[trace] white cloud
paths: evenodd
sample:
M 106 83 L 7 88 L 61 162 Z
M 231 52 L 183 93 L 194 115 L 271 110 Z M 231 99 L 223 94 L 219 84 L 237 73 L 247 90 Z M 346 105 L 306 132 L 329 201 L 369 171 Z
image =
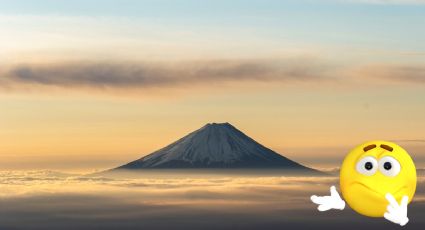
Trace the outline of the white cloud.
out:
M 377 221 L 365 218 L 349 210 L 321 215 L 309 198 L 312 194 L 329 194 L 329 186 L 338 183 L 338 177 L 291 177 L 273 176 L 265 177 L 229 176 L 224 175 L 208 176 L 196 175 L 192 176 L 164 175 L 141 174 L 139 178 L 122 178 L 92 177 L 64 174 L 50 171 L 8 172 L 0 172 L 0 226 L 4 229 L 91 229 L 95 227 L 101 229 L 133 229 L 138 228 L 151 229 L 235 229 L 235 225 L 243 229 L 282 229 L 282 226 L 300 229 L 309 229 L 313 226 L 317 226 L 321 229 L 331 225 L 330 230 L 343 228 L 349 230 L 352 222 L 357 222 L 354 229 L 371 227 Z M 424 204 L 423 178 L 420 178 L 414 204 L 409 211 L 412 224 L 422 225 L 420 217 Z M 213 226 L 213 228 L 205 228 L 205 226 Z

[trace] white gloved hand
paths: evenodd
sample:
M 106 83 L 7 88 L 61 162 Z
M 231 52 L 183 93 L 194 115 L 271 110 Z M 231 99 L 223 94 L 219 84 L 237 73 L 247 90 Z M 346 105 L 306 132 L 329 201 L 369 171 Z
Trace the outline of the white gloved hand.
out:
M 393 195 L 389 193 L 387 193 L 385 197 L 389 202 L 389 204 L 387 207 L 387 211 L 384 215 L 385 219 L 386 219 L 394 223 L 404 226 L 409 220 L 407 216 L 407 212 L 408 196 L 405 196 L 404 195 L 399 205 Z
M 315 195 L 311 196 L 311 198 L 312 202 L 319 205 L 318 208 L 319 211 L 326 211 L 332 209 L 336 209 L 343 210 L 345 207 L 345 203 L 341 198 L 337 191 L 336 190 L 335 186 L 331 186 L 330 191 L 331 195 L 329 196 L 317 196 Z

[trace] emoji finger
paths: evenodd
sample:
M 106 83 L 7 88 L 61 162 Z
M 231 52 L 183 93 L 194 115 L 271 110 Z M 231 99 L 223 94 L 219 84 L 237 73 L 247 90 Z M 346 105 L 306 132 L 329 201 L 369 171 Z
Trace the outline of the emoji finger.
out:
M 321 211 L 321 212 L 330 210 L 332 208 L 330 206 L 323 204 L 318 206 L 318 210 Z
M 389 193 L 388 192 L 385 196 L 385 197 L 392 207 L 393 206 L 395 208 L 399 207 L 399 205 L 393 196 L 394 195 L 392 195 Z
M 314 195 L 312 196 L 311 197 L 312 202 L 316 203 L 317 204 L 322 204 L 326 202 L 326 197 L 322 197 Z
M 387 212 L 390 213 L 394 213 L 395 212 L 395 208 L 393 206 L 389 205 L 387 207 Z
M 402 200 L 401 201 L 401 205 L 402 207 L 406 207 L 408 203 L 408 196 L 403 196 Z
M 337 191 L 335 186 L 331 186 L 330 190 L 331 196 L 338 196 L 339 198 L 339 195 Z

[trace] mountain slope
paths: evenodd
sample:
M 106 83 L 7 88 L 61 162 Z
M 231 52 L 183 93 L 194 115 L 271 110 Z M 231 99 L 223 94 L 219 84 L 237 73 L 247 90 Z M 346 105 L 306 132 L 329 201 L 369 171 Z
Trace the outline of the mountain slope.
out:
M 171 144 L 144 157 L 119 167 L 115 169 L 126 169 L 179 168 L 280 168 L 300 170 L 311 170 L 291 160 L 290 160 L 258 143 L 228 123 L 210 123 Z

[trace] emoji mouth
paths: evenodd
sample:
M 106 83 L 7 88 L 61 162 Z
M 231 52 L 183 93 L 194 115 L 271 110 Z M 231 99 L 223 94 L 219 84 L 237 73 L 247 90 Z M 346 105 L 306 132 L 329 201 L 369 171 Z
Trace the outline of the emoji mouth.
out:
M 396 197 L 401 192 L 408 187 L 406 186 L 402 186 L 397 189 L 393 192 L 385 192 L 385 194 L 382 193 L 370 187 L 365 184 L 359 182 L 355 182 L 350 185 L 358 185 L 366 189 L 374 194 L 379 196 L 381 197 L 385 197 L 386 193 L 390 193 L 394 196 Z
M 393 194 L 395 196 L 402 192 L 404 189 L 407 189 L 407 186 L 401 186 L 400 188 L 396 190 Z
M 384 195 L 370 187 L 362 183 L 358 182 L 354 182 L 354 183 L 351 184 L 354 185 L 358 185 L 377 195 L 382 196 L 386 196 Z

